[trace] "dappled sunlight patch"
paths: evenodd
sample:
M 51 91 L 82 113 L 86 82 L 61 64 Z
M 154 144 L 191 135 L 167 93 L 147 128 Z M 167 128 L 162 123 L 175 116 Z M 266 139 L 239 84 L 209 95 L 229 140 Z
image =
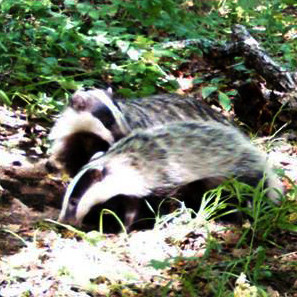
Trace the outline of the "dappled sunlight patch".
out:
M 40 296 L 52 289 L 57 294 L 65 294 L 69 296 L 81 296 L 74 294 L 82 291 L 103 291 L 105 295 L 111 286 L 121 283 L 128 285 L 137 284 L 141 286 L 150 281 L 153 277 L 161 280 L 164 276 L 165 271 L 155 268 L 151 264 L 151 260 L 162 261 L 172 258 L 189 256 L 189 250 L 181 242 L 181 232 L 186 239 L 189 229 L 185 228 L 183 233 L 181 225 L 176 227 L 172 224 L 169 228 L 157 229 L 132 233 L 128 235 L 123 233 L 116 236 L 99 236 L 97 241 L 80 240 L 76 238 L 63 238 L 53 231 L 43 232 L 31 242 L 27 242 L 27 247 L 23 248 L 18 254 L 1 258 L 0 275 L 6 276 L 0 278 L 0 291 L 3 296 L 15 296 L 14 292 L 18 291 L 20 295 L 25 292 L 29 292 L 34 296 Z M 205 229 L 200 231 L 204 244 L 207 236 Z M 198 249 L 190 255 L 199 253 Z M 93 231 L 92 237 L 97 232 Z
M 85 241 L 75 239 L 63 238 L 51 231 L 46 237 L 46 242 L 43 242 L 44 247 L 38 247 L 32 243 L 18 254 L 1 259 L 1 273 L 6 276 L 2 283 L 1 293 L 5 296 L 13 296 L 12 293 L 15 288 L 21 288 L 25 282 L 31 293 L 35 296 L 40 296 L 49 290 L 50 286 L 55 283 L 57 286 L 56 291 L 70 296 L 78 289 L 88 290 L 93 287 L 93 280 L 103 276 L 112 284 L 119 281 L 132 282 L 138 281 L 139 277 L 137 271 L 119 258 L 119 255 L 114 252 L 116 250 L 107 247 L 104 241 L 100 242 L 95 246 Z
M 70 296 L 106 296 L 114 294 L 121 296 L 150 296 L 152 290 L 156 291 L 155 296 L 163 296 L 180 294 L 185 297 L 189 292 L 199 290 L 206 296 L 211 296 L 216 287 L 225 292 L 254 288 L 256 280 L 272 273 L 288 272 L 288 284 L 292 282 L 293 271 L 285 261 L 281 267 L 273 266 L 281 260 L 270 261 L 268 267 L 263 265 L 266 258 L 266 240 L 272 238 L 272 242 L 277 242 L 272 232 L 280 223 L 285 222 L 285 216 L 278 225 L 275 217 L 283 216 L 282 209 L 287 205 L 265 207 L 261 210 L 251 212 L 243 208 L 242 211 L 248 211 L 253 218 L 241 225 L 214 222 L 213 218 L 220 217 L 220 212 L 227 212 L 233 216 L 233 212 L 225 209 L 229 199 L 222 194 L 227 190 L 238 194 L 243 190 L 253 193 L 255 207 L 262 204 L 263 195 L 260 188 L 252 189 L 234 181 L 233 185 L 226 183 L 204 195 L 198 213 L 186 207 L 184 203 L 178 201 L 179 208 L 166 215 L 161 215 L 159 211 L 154 212 L 156 223 L 153 230 L 125 232 L 115 235 L 94 231 L 86 233 L 71 226 L 61 224 L 51 220 L 47 220 L 56 231 L 42 231 L 36 230 L 27 235 L 22 241 L 25 247 L 17 254 L 0 258 L 0 294 L 6 297 L 12 297 L 24 294 L 39 296 L 46 294 Z M 249 281 L 236 285 L 236 280 L 241 272 L 245 272 Z M 290 241 L 290 236 L 280 239 L 282 243 Z M 293 245 L 287 245 L 289 251 L 293 250 Z M 276 255 L 283 255 L 280 249 Z M 249 272 L 246 267 L 253 267 Z
M 244 228 L 230 224 L 208 221 L 190 217 L 185 209 L 174 217 L 159 218 L 159 222 L 153 230 L 141 231 L 135 231 L 129 234 L 123 233 L 117 235 L 111 234 L 104 234 L 94 231 L 85 233 L 70 227 L 67 233 L 63 231 L 59 234 L 53 231 L 36 231 L 31 241 L 26 241 L 27 247 L 23 248 L 20 253 L 10 256 L 2 257 L 0 261 L 0 294 L 6 297 L 19 296 L 26 294 L 34 296 L 42 296 L 50 292 L 51 296 L 107 296 L 112 293 L 121 296 L 164 296 L 165 292 L 169 294 L 187 296 L 189 290 L 198 290 L 207 296 L 211 296 L 214 288 L 218 287 L 222 290 L 254 290 L 254 284 L 246 281 L 242 284 L 235 285 L 236 279 L 244 269 L 244 264 L 249 262 L 253 268 L 247 278 L 251 279 L 251 274 L 259 273 L 260 269 L 256 261 L 265 250 L 260 247 L 254 252 L 248 242 L 246 231 L 250 230 L 251 226 L 246 224 Z M 282 271 L 290 271 L 290 266 L 283 260 Z M 150 295 L 151 290 L 155 291 L 155 295 Z M 274 255 L 282 255 L 280 250 Z M 289 262 L 293 257 L 288 257 Z

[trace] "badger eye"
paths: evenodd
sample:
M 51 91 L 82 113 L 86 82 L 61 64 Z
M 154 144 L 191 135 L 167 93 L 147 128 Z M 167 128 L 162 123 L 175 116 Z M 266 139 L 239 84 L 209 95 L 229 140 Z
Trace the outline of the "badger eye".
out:
M 100 170 L 92 169 L 94 170 L 90 170 L 89 175 L 89 177 L 93 183 L 94 182 L 101 181 L 102 179 L 102 172 Z
M 71 198 L 69 202 L 69 205 L 72 207 L 77 207 L 78 203 L 79 200 L 76 198 Z

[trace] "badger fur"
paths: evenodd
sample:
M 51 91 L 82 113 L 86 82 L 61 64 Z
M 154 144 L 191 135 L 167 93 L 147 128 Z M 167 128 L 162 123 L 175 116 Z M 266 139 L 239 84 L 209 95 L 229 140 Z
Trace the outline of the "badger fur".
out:
M 270 197 L 275 200 L 279 192 L 273 188 L 281 189 L 279 182 L 272 172 L 271 168 L 267 161 L 266 156 L 250 143 L 250 141 L 235 128 L 218 122 L 210 121 L 201 122 L 193 121 L 186 122 L 175 122 L 146 129 L 140 129 L 133 131 L 126 137 L 114 144 L 105 154 L 101 153 L 93 158 L 78 174 L 71 183 L 65 195 L 59 221 L 79 225 L 90 210 L 94 205 L 101 204 L 118 195 L 123 195 L 136 198 L 142 198 L 152 195 L 161 197 L 174 195 L 179 188 L 196 181 L 204 179 L 211 179 L 214 185 L 229 177 L 234 177 L 251 185 L 257 185 L 260 179 L 266 177 Z M 96 176 L 84 192 L 76 197 L 72 197 L 73 185 L 85 175 L 91 173 Z
M 71 175 L 69 176 L 74 176 L 83 165 L 85 165 L 93 154 L 98 151 L 107 151 L 110 146 L 117 141 L 127 135 L 133 130 L 137 128 L 145 128 L 176 121 L 184 121 L 188 120 L 203 121 L 211 121 L 220 122 L 226 125 L 231 125 L 222 115 L 216 112 L 201 101 L 191 97 L 184 97 L 174 94 L 163 94 L 150 97 L 127 100 L 122 100 L 112 101 L 111 92 L 98 89 L 86 90 L 77 91 L 73 96 L 69 106 L 59 118 L 52 129 L 49 137 L 53 142 L 50 161 L 54 163 L 57 163 Z

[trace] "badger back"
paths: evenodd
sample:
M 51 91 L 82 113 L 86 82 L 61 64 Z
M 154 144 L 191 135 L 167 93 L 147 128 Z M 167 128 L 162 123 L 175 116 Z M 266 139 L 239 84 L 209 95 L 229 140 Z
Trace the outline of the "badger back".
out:
M 106 154 L 93 159 L 84 169 L 83 173 L 92 170 L 99 170 L 102 176 L 101 180 L 87 185 L 83 193 L 77 200 L 75 211 L 67 211 L 72 196 L 68 190 L 63 206 L 62 214 L 70 213 L 75 216 L 74 221 L 79 223 L 94 205 L 100 204 L 118 195 L 124 195 L 132 197 L 143 198 L 149 195 L 163 196 L 171 196 L 180 188 L 193 182 L 201 180 L 210 180 L 213 186 L 217 185 L 212 181 L 221 181 L 230 177 L 235 177 L 253 186 L 257 185 L 262 178 L 266 178 L 268 186 L 274 186 L 278 185 L 264 154 L 251 144 L 249 140 L 234 127 L 212 122 L 193 122 L 176 122 L 144 130 L 140 129 L 135 131 L 112 146 Z M 59 217 L 63 221 L 64 215 Z M 272 199 L 276 198 L 271 195 Z
M 255 147 L 246 136 L 241 133 L 238 129 L 232 126 L 227 126 L 221 123 L 210 121 L 179 121 L 157 126 L 147 129 L 139 129 L 132 131 L 129 136 L 121 140 L 112 146 L 106 155 L 112 161 L 118 158 L 128 158 L 131 164 L 137 164 L 141 172 L 145 172 L 146 177 L 151 171 L 157 181 L 154 182 L 160 181 L 160 188 L 164 184 L 188 183 L 196 180 L 213 177 L 244 176 L 242 175 L 257 176 L 259 172 L 264 173 L 266 166 L 266 156 Z M 165 176 L 168 180 L 164 181 Z
M 269 191 L 269 196 L 274 200 L 279 197 L 279 193 L 283 191 L 282 186 L 274 172 L 266 154 L 262 152 L 236 127 L 213 121 L 179 121 L 157 126 L 147 129 L 134 130 L 130 135 L 112 146 L 106 155 L 110 160 L 111 164 L 117 164 L 114 160 L 121 160 L 125 165 L 128 158 L 131 169 L 136 167 L 142 177 L 152 182 L 146 187 L 152 189 L 152 193 L 159 194 L 157 192 L 169 194 L 171 190 L 198 180 L 207 179 L 213 179 L 221 181 L 227 178 L 233 177 L 255 187 L 262 178 L 266 179 L 266 186 L 280 190 L 278 192 Z M 112 167 L 110 171 L 117 169 Z
M 190 96 L 183 96 L 176 94 L 161 94 L 143 98 L 139 98 L 123 101 L 119 99 L 118 104 L 125 118 L 131 129 L 140 128 L 145 128 L 176 121 L 186 121 L 193 120 L 201 122 L 210 121 L 218 122 L 228 126 L 232 124 L 225 117 L 202 101 Z

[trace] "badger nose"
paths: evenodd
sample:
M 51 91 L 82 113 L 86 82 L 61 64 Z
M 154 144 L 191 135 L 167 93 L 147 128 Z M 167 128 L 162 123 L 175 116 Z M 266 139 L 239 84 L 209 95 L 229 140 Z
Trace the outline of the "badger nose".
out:
M 59 172 L 59 168 L 58 167 L 52 159 L 51 158 L 47 160 L 44 166 L 45 166 L 46 171 L 49 173 L 57 173 Z
M 63 224 L 70 225 L 76 227 L 81 227 L 82 223 L 82 222 L 78 220 L 74 217 L 66 217 L 68 216 L 61 217 L 61 215 L 58 219 L 58 222 Z
M 76 218 L 76 214 L 77 206 L 79 202 L 79 199 L 75 197 L 71 197 L 68 202 L 67 208 L 65 212 L 61 212 L 59 218 L 58 217 L 58 222 L 74 226 L 80 227 L 82 222 Z

